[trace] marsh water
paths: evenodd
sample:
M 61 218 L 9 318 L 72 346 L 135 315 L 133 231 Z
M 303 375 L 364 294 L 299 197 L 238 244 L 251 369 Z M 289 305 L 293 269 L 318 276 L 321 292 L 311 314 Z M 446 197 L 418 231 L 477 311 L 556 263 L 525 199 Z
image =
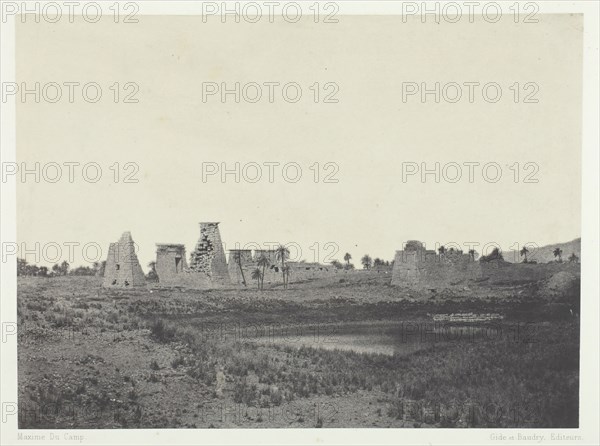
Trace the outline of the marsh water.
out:
M 427 348 L 433 348 L 455 342 L 478 342 L 510 336 L 514 336 L 516 332 L 514 327 L 497 322 L 473 323 L 460 323 L 438 322 L 431 320 L 421 320 L 417 321 L 378 321 L 317 324 L 268 324 L 225 326 L 214 327 L 209 335 L 241 342 L 250 342 L 266 345 L 270 344 L 294 348 L 309 347 L 330 350 L 338 350 L 389 355 L 403 355 Z

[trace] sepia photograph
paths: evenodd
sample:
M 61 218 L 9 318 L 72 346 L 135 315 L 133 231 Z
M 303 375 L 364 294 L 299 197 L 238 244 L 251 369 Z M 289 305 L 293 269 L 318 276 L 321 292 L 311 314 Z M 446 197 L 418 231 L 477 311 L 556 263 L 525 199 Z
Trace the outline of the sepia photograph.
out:
M 598 217 L 598 2 L 266 2 L 142 1 L 88 2 L 2 1 L 1 142 L 2 444 L 502 444 L 598 445 L 599 222 Z

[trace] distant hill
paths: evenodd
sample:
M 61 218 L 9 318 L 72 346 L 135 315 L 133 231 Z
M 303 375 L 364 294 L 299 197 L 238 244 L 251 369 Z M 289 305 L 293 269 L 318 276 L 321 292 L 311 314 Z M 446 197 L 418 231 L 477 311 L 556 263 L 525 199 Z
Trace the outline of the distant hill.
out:
M 581 238 L 577 238 L 569 242 L 552 244 L 536 248 L 537 249 L 531 249 L 527 256 L 529 261 L 536 261 L 539 263 L 546 263 L 555 261 L 556 259 L 553 253 L 554 249 L 559 248 L 563 250 L 562 257 L 563 261 L 568 261 L 568 257 L 574 252 L 581 259 Z M 520 263 L 523 259 L 519 253 L 511 250 L 503 252 L 503 256 L 505 261 L 513 263 Z

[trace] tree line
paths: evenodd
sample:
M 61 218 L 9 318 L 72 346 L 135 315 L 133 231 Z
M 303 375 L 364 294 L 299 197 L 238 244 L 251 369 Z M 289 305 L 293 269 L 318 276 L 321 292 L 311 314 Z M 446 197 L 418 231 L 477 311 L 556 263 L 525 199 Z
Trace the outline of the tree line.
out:
M 17 276 L 55 277 L 60 276 L 94 276 L 101 273 L 104 269 L 106 261 L 100 262 L 95 262 L 90 266 L 80 266 L 72 269 L 71 266 L 66 260 L 61 263 L 57 263 L 50 267 L 27 263 L 27 259 L 17 258 Z

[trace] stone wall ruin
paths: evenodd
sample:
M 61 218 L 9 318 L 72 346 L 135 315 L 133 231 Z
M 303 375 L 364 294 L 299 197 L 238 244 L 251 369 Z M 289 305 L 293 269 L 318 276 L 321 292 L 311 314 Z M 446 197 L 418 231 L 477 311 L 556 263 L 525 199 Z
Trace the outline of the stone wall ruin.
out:
M 142 286 L 146 285 L 146 279 L 138 260 L 136 252 L 136 246 L 133 240 L 130 232 L 124 232 L 118 242 L 110 244 L 104 272 L 103 287 L 129 287 Z
M 200 222 L 200 237 L 190 255 L 189 267 L 185 259 L 185 247 L 181 244 L 157 244 L 157 272 L 160 286 L 178 286 L 196 289 L 208 289 L 231 284 L 223 247 L 217 222 Z
M 405 287 L 417 290 L 436 290 L 455 287 L 464 288 L 469 288 L 473 286 L 505 285 L 529 283 L 547 279 L 559 271 L 574 269 L 574 266 L 563 263 L 535 264 L 511 263 L 500 260 L 494 260 L 486 262 L 480 261 L 461 251 L 447 251 L 442 254 L 432 250 L 427 250 L 421 242 L 415 241 L 409 241 L 403 250 L 396 251 L 392 275 L 391 285 Z
M 229 251 L 228 268 L 229 276 L 232 284 L 243 284 L 244 280 L 247 285 L 251 280 L 251 272 L 256 266 L 253 259 L 251 250 L 247 249 L 233 249 Z
M 157 244 L 156 270 L 159 280 L 162 285 L 177 285 L 182 274 L 188 267 L 186 259 L 186 254 L 185 245 L 181 244 Z

